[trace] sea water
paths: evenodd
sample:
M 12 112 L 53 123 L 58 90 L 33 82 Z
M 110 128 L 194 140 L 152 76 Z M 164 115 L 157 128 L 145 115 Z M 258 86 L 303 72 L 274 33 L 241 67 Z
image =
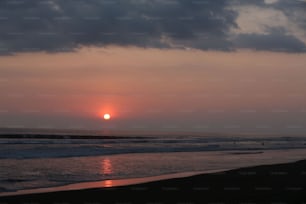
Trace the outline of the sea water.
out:
M 172 135 L 153 135 L 141 137 L 136 137 L 132 135 L 122 138 L 111 137 L 102 139 L 92 138 L 73 139 L 73 137 L 57 139 L 23 138 L 17 138 L 13 139 L 8 136 L 0 138 L 0 193 L 13 192 L 21 190 L 52 187 L 84 182 L 146 177 L 177 173 L 211 171 L 266 164 L 270 164 L 294 161 L 306 158 L 306 138 L 300 137 L 254 136 L 250 137 L 238 136 L 212 136 L 190 135 L 186 134 L 178 136 Z

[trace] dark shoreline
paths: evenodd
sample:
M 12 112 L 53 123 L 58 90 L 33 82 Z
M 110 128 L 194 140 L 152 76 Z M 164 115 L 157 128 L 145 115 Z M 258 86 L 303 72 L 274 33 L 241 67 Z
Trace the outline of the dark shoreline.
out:
M 226 203 L 230 202 L 257 203 L 301 203 L 306 202 L 306 159 L 298 162 L 272 165 L 267 165 L 237 169 L 218 173 L 205 174 L 182 178 L 172 179 L 120 187 L 104 188 L 99 188 L 84 190 L 63 191 L 57 192 L 16 196 L 6 197 L 0 197 L 0 203 L 54 203 L 61 204 L 76 203 L 96 204 L 101 203 L 144 203 L 153 203 L 157 204 L 168 203 L 213 203 L 218 202 Z

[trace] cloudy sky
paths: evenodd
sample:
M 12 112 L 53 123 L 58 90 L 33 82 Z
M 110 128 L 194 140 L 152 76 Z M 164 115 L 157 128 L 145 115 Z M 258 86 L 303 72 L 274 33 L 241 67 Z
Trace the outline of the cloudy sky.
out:
M 0 8 L 0 127 L 17 127 L 60 128 L 157 130 L 170 131 L 283 133 L 306 134 L 306 22 L 306 0 L 130 0 L 13 0 L 1 0 Z M 105 112 L 112 114 L 112 120 L 105 122 L 101 118 Z

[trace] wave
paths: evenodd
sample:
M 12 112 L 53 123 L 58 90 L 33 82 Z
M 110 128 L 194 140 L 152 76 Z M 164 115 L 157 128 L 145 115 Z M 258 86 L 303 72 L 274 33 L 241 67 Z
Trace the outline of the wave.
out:
M 226 136 L 202 136 L 194 135 L 184 136 L 180 135 L 176 136 L 137 136 L 101 136 L 97 135 L 93 136 L 75 135 L 61 135 L 47 134 L 45 135 L 28 133 L 30 134 L 8 134 L 0 136 L 0 159 L 20 159 L 43 158 L 79 157 L 108 155 L 117 154 L 142 153 L 156 153 L 179 152 L 223 151 L 258 151 L 284 149 L 297 149 L 306 148 L 306 138 L 302 137 L 251 137 L 234 136 L 230 137 Z
M 239 154 L 246 154 L 251 151 L 263 152 L 265 150 L 274 150 L 297 149 L 305 149 L 306 146 L 295 146 L 291 147 L 287 146 L 261 147 L 224 147 L 220 145 L 205 145 L 207 146 L 191 147 L 157 147 L 159 148 L 150 147 L 142 148 L 144 147 L 122 148 L 105 148 L 97 146 L 83 147 L 51 147 L 53 148 L 35 147 L 31 148 L 22 150 L 17 148 L 11 151 L 4 150 L 0 149 L 0 159 L 23 159 L 46 158 L 55 158 L 78 157 L 100 156 L 107 155 L 127 154 L 148 153 L 160 153 L 183 152 L 194 152 L 217 151 L 239 151 Z M 238 154 L 237 152 L 233 154 Z

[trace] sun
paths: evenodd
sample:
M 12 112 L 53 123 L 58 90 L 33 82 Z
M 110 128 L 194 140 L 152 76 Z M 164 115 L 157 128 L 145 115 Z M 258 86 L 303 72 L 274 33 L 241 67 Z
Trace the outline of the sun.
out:
M 104 116 L 104 120 L 110 120 L 111 116 L 112 115 L 105 113 L 107 114 L 104 114 L 103 118 Z

